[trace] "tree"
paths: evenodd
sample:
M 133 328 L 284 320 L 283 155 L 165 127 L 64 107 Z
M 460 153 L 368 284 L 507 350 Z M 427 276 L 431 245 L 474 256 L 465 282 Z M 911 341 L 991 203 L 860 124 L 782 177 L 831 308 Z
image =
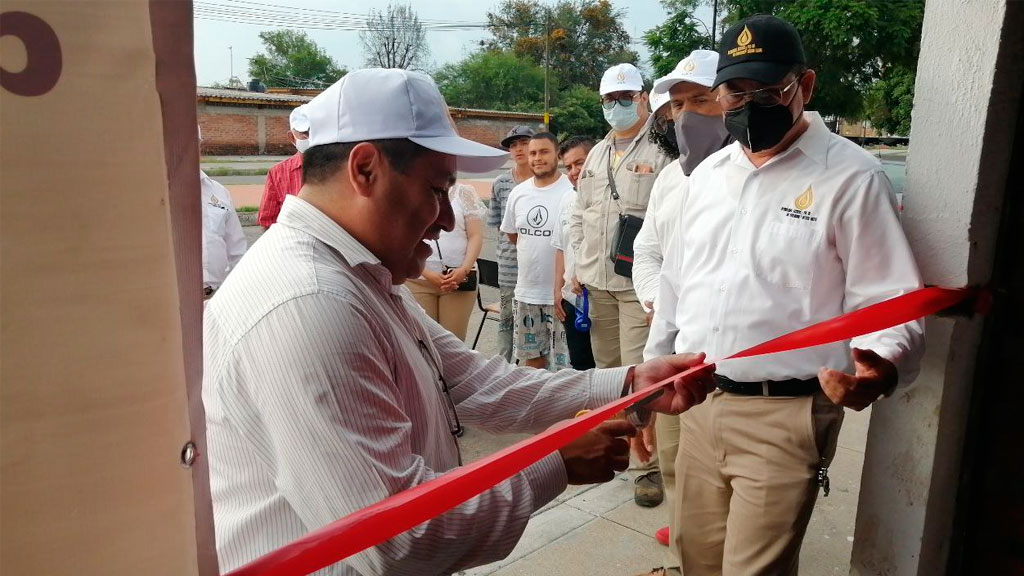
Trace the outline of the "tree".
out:
M 347 70 L 338 66 L 331 57 L 302 31 L 284 29 L 268 32 L 259 32 L 259 36 L 266 50 L 266 54 L 261 53 L 249 59 L 249 74 L 251 78 L 260 79 L 267 87 L 279 87 L 313 89 L 322 89 L 332 84 L 346 74 Z
M 545 38 L 547 38 L 551 72 L 566 86 L 578 85 L 596 86 L 602 72 L 613 64 L 623 62 L 638 63 L 639 55 L 630 48 L 630 38 L 622 23 L 623 12 L 614 8 L 609 0 L 559 0 L 552 9 L 545 7 L 537 0 L 505 0 L 493 11 L 489 11 L 487 15 L 489 29 L 493 37 L 487 44 L 488 49 L 509 51 L 543 66 L 545 62 Z
M 865 114 L 875 128 L 884 133 L 907 136 L 910 132 L 911 114 L 913 105 L 916 71 L 902 66 L 894 66 L 883 72 L 883 77 L 870 86 L 865 101 Z
M 484 50 L 473 54 L 460 62 L 446 65 L 436 72 L 434 77 L 447 103 L 452 106 L 485 109 L 542 111 L 544 96 L 544 69 L 529 60 L 504 51 Z
M 367 65 L 371 67 L 413 69 L 419 68 L 428 55 L 425 30 L 417 14 L 410 5 L 389 5 L 385 11 L 371 9 L 367 29 L 360 32 L 360 38 L 363 45 Z
M 577 135 L 584 135 L 599 139 L 605 135 L 608 129 L 599 104 L 600 97 L 597 91 L 587 86 L 576 85 L 560 93 L 558 99 L 558 104 L 552 111 L 551 130 L 561 137 Z
M 645 32 L 644 41 L 650 52 L 650 60 L 656 76 L 660 77 L 667 74 L 684 58 L 696 49 L 713 49 L 706 25 L 696 19 L 693 14 L 697 7 L 701 5 L 701 0 L 662 0 L 661 4 L 670 16 L 664 23 Z
M 816 93 L 809 107 L 818 110 L 825 116 L 856 118 L 864 111 L 864 98 L 870 85 L 891 66 L 902 66 L 912 70 L 919 50 L 925 0 L 834 0 L 826 2 L 816 0 L 724 0 L 729 12 L 728 21 L 732 22 L 756 14 L 773 14 L 790 22 L 800 32 L 809 64 L 818 74 Z

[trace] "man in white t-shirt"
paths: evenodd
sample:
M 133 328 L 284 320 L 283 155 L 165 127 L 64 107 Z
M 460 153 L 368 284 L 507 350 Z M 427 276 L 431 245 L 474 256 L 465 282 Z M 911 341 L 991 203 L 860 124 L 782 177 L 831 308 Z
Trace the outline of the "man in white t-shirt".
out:
M 554 276 L 554 252 L 551 241 L 558 228 L 558 215 L 563 195 L 572 192 L 572 184 L 558 169 L 557 140 L 552 134 L 545 132 L 534 135 L 529 144 L 530 167 L 535 177 L 518 184 L 510 194 L 500 230 L 508 235 L 510 240 L 517 247 L 518 273 L 514 299 L 514 329 L 513 336 L 514 354 L 524 365 L 539 368 L 546 368 L 557 336 L 553 296 Z M 553 368 L 560 369 L 569 366 L 567 354 L 553 354 Z

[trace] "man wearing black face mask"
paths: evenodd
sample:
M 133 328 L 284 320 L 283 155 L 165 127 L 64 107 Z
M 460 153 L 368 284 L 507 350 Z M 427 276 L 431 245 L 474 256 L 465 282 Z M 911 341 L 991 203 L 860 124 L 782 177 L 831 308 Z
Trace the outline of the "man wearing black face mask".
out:
M 668 243 L 645 357 L 655 357 L 679 349 L 701 349 L 717 359 L 775 337 L 920 288 L 923 282 L 898 220 L 892 188 L 878 161 L 858 146 L 828 131 L 818 113 L 805 111 L 815 89 L 815 72 L 808 70 L 800 37 L 790 24 L 772 16 L 757 16 L 738 22 L 723 35 L 714 85 L 728 131 L 737 141 L 708 157 L 690 173 L 688 191 L 678 212 L 676 235 Z M 834 454 L 845 406 L 859 411 L 915 377 L 923 349 L 923 322 L 917 321 L 843 342 L 755 358 L 719 362 L 715 390 L 702 405 L 680 419 L 681 439 L 676 462 L 676 533 L 672 534 L 686 576 L 733 574 L 797 574 L 800 547 L 820 487 L 828 495 L 828 467 Z
M 664 168 L 654 183 L 643 225 L 634 243 L 633 283 L 639 299 L 651 318 L 654 312 L 664 253 L 669 238 L 674 234 L 681 204 L 688 191 L 688 176 L 702 160 L 731 141 L 722 121 L 721 110 L 710 88 L 715 78 L 718 54 L 708 50 L 696 50 L 679 62 L 672 72 L 654 83 L 651 102 L 666 101 L 673 121 L 673 141 L 678 159 Z M 639 453 L 657 451 L 667 502 L 669 526 L 661 529 L 656 534 L 658 541 L 667 544 L 676 531 L 673 526 L 675 493 L 675 464 L 679 441 L 679 420 L 676 416 L 655 419 L 653 439 L 650 427 L 643 434 L 644 446 L 635 447 Z M 670 570 L 679 568 L 679 557 L 673 546 L 665 568 Z

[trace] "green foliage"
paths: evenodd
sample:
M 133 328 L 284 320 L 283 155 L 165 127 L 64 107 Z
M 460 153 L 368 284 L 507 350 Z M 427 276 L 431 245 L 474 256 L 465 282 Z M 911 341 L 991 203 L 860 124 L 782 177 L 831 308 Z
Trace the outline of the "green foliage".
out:
M 611 65 L 622 62 L 639 63 L 639 55 L 630 48 L 630 38 L 622 23 L 623 11 L 614 8 L 609 0 L 560 0 L 550 9 L 536 0 L 504 0 L 495 9 L 487 14 L 489 28 L 493 38 L 486 44 L 490 50 L 509 51 L 543 66 L 545 61 L 545 37 L 547 42 L 552 75 L 560 79 L 565 86 L 579 85 L 597 86 L 601 73 Z
M 898 65 L 912 69 L 919 50 L 925 0 L 723 0 L 729 12 L 728 23 L 756 14 L 772 14 L 791 22 L 801 35 L 809 64 L 817 73 L 817 89 L 809 108 L 817 109 L 825 116 L 856 118 L 864 109 L 864 99 L 870 85 L 890 67 Z
M 915 71 L 902 66 L 894 66 L 885 71 L 880 79 L 869 88 L 865 101 L 865 114 L 875 128 L 884 133 L 906 136 L 910 134 L 911 118 L 914 95 Z
M 649 30 L 644 33 L 644 41 L 650 52 L 650 59 L 656 78 L 667 74 L 684 58 L 696 49 L 710 49 L 712 43 L 705 25 L 697 21 L 693 15 L 694 10 L 701 4 L 700 0 L 663 0 L 662 4 L 669 16 L 664 23 Z
M 600 97 L 597 91 L 587 86 L 576 85 L 559 94 L 559 103 L 552 111 L 551 130 L 561 138 L 569 136 L 584 135 L 598 139 L 603 137 L 608 129 L 603 116 L 600 105 Z
M 544 70 L 536 64 L 509 52 L 486 50 L 473 54 L 461 62 L 446 65 L 433 75 L 447 103 L 452 106 L 485 109 L 542 111 L 544 99 Z
M 268 32 L 259 32 L 259 36 L 267 52 L 261 53 L 249 59 L 249 74 L 251 78 L 260 79 L 267 87 L 281 87 L 311 89 L 326 88 L 346 74 L 347 70 L 338 66 L 330 56 L 302 31 L 284 29 Z

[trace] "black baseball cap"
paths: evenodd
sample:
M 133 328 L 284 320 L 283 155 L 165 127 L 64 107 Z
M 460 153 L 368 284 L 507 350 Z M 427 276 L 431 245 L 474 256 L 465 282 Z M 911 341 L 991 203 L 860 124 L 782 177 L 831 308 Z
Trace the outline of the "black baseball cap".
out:
M 800 35 L 789 22 L 773 16 L 765 15 L 757 15 L 739 21 L 725 32 L 720 42 L 717 72 L 712 88 L 734 79 L 749 79 L 766 84 L 774 84 L 782 80 L 795 64 L 807 64 Z
M 507 134 L 505 138 L 501 140 L 500 144 L 502 148 L 507 149 L 516 140 L 524 138 L 528 139 L 533 137 L 535 134 L 534 130 L 527 126 L 514 126 Z

